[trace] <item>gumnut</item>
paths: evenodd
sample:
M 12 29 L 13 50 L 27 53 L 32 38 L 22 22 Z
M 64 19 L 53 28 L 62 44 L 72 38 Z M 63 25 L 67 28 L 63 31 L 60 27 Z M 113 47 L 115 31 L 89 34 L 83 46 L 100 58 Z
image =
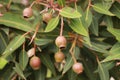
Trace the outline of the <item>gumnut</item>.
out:
M 51 20 L 52 16 L 52 14 L 50 13 L 44 13 L 43 16 L 43 21 L 47 23 Z
M 67 42 L 66 38 L 63 36 L 58 36 L 55 41 L 56 46 L 60 48 L 61 49 L 62 49 L 66 48 Z
M 23 16 L 24 18 L 28 18 L 32 16 L 33 15 L 33 11 L 31 7 L 27 7 L 29 8 L 25 8 L 23 11 Z
M 34 56 L 30 59 L 30 63 L 29 63 L 33 70 L 38 70 L 40 68 L 41 62 L 40 58 L 36 56 Z
M 63 52 L 59 51 L 60 52 L 55 53 L 54 57 L 56 62 L 59 63 L 61 63 L 65 58 L 65 56 Z
M 79 74 L 83 72 L 83 67 L 82 63 L 76 62 L 78 63 L 73 64 L 72 68 L 75 73 Z

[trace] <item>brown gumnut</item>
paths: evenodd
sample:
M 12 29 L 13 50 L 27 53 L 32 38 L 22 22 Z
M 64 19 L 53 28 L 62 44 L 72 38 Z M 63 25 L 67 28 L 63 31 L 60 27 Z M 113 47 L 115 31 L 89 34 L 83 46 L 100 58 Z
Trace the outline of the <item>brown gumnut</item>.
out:
M 73 64 L 72 68 L 75 73 L 79 74 L 83 72 L 83 67 L 82 63 L 78 63 L 78 62 L 74 64 Z
M 40 68 L 41 62 L 40 58 L 36 56 L 34 56 L 30 59 L 30 63 L 29 63 L 32 68 L 32 69 L 37 70 Z
M 61 49 L 62 49 L 66 48 L 67 42 L 66 38 L 63 36 L 58 36 L 55 41 L 56 46 L 60 48 Z
M 52 16 L 52 14 L 50 13 L 44 13 L 43 16 L 43 21 L 47 23 L 51 20 Z
M 29 8 L 25 8 L 23 11 L 23 16 L 24 18 L 28 18 L 32 16 L 33 15 L 33 11 L 31 7 L 27 7 Z
M 65 58 L 65 56 L 63 52 L 59 51 L 60 52 L 55 53 L 54 57 L 56 62 L 58 63 L 62 62 Z

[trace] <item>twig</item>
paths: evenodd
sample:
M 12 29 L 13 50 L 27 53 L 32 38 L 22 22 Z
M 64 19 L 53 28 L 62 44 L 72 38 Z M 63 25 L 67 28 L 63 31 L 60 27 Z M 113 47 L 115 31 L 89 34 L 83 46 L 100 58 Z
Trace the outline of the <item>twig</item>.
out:
M 77 62 L 75 57 L 74 54 L 73 50 L 75 47 L 77 40 L 78 35 L 77 34 L 75 38 L 69 51 L 70 52 L 74 62 L 75 64 Z
M 60 32 L 60 36 L 62 36 L 63 32 L 63 25 L 64 27 L 63 17 L 61 17 L 61 27 Z
M 29 44 L 31 44 L 36 36 L 37 33 L 39 29 L 40 23 L 38 23 L 36 27 L 35 33 L 33 35 L 31 40 Z

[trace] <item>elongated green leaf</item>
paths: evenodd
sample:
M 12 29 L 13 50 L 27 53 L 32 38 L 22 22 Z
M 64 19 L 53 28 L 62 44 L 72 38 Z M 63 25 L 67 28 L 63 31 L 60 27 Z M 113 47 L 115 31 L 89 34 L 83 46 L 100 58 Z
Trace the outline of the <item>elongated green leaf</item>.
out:
M 45 32 L 49 32 L 55 29 L 57 26 L 59 22 L 59 17 L 57 15 L 57 17 L 50 20 L 46 27 Z
M 110 16 L 106 16 L 104 20 L 105 21 L 108 28 L 113 28 L 113 24 L 112 19 Z
M 113 12 L 120 20 L 120 3 L 115 2 L 112 7 L 111 10 L 112 14 Z
M 55 77 L 53 77 L 47 80 L 60 80 L 62 76 L 63 75 L 59 75 Z
M 98 66 L 98 72 L 100 76 L 100 79 L 103 80 L 109 80 L 109 73 L 108 69 L 107 69 L 103 66 L 101 64 L 97 58 Z
M 21 35 L 16 36 L 10 43 L 9 43 L 7 47 L 3 53 L 3 57 L 7 58 L 7 56 L 8 56 L 13 52 L 24 43 L 25 39 L 25 36 Z
M 90 27 L 91 32 L 97 36 L 98 36 L 98 29 L 99 31 L 98 26 L 98 20 L 94 17 L 93 16 L 93 20 Z
M 92 14 L 90 10 L 89 9 L 85 11 L 85 21 L 87 24 L 87 26 L 91 26 L 90 25 L 92 21 Z
M 32 24 L 28 22 L 20 16 L 16 14 L 11 13 L 8 13 L 4 14 L 4 16 L 0 17 L 0 24 L 3 24 L 9 27 L 15 28 L 19 30 L 26 31 L 30 31 L 35 29 L 32 28 Z
M 63 8 L 65 5 L 65 0 L 57 0 L 58 4 L 62 6 Z
M 35 39 L 35 44 L 40 46 L 48 44 L 54 41 L 50 39 Z
M 111 28 L 107 28 L 108 31 L 114 35 L 119 42 L 120 42 L 120 29 Z
M 69 70 L 67 74 L 68 74 L 68 80 L 76 80 L 77 79 L 77 75 L 72 69 L 70 70 Z
M 113 60 L 120 60 L 120 43 L 116 43 L 116 44 L 111 48 L 110 53 L 112 53 L 101 62 L 105 62 Z
M 76 10 L 72 8 L 68 7 L 65 7 L 60 11 L 60 15 L 64 17 L 71 18 L 80 18 L 81 16 L 81 14 Z
M 80 49 L 77 47 L 75 47 L 74 50 L 74 55 L 76 59 L 80 59 Z
M 106 50 L 104 46 L 105 45 L 100 46 L 99 43 L 97 43 L 91 42 L 92 46 L 90 46 L 84 45 L 87 47 L 92 50 L 99 52 L 108 54 L 110 52 Z
M 72 67 L 73 63 L 74 63 L 72 58 L 70 54 L 67 58 L 66 63 L 63 70 L 62 74 L 64 74 Z
M 4 68 L 8 61 L 5 59 L 1 57 L 0 58 L 0 69 L 3 69 Z
M 40 69 L 35 71 L 34 70 L 35 80 L 45 80 L 46 76 L 46 74 L 47 70 L 45 66 L 42 65 Z
M 27 54 L 25 50 L 22 50 L 19 56 L 19 64 L 21 67 L 23 71 L 26 67 L 28 63 L 28 61 L 29 59 Z
M 113 16 L 115 15 L 109 11 L 109 10 L 105 8 L 103 4 L 98 3 L 93 5 L 92 4 L 93 9 L 99 13 L 108 15 Z
M 22 78 L 26 80 L 26 79 L 24 75 L 21 68 L 17 62 L 15 62 L 15 67 L 13 68 L 18 75 L 22 77 Z
M 86 36 L 88 36 L 88 33 L 84 25 L 83 24 L 85 23 L 81 23 L 83 22 L 79 19 L 72 19 L 70 22 L 69 26 L 73 29 L 73 31 L 77 32 L 79 34 Z
M 7 46 L 8 42 L 8 37 L 4 31 L 0 30 L 0 54 L 3 53 Z
M 49 55 L 44 53 L 45 54 L 41 54 L 40 56 L 42 63 L 48 67 L 50 69 L 54 76 L 56 75 L 56 73 L 54 65 L 51 60 Z

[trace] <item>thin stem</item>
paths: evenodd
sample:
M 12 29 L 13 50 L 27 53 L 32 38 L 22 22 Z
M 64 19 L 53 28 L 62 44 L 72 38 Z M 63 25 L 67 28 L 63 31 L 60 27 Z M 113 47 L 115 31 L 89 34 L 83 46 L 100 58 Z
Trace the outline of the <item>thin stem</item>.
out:
M 8 2 L 7 6 L 8 11 L 12 2 L 12 0 L 9 0 L 9 4 Z
M 31 9 L 32 7 L 36 2 L 37 1 L 35 1 L 34 0 L 30 6 Z
M 75 57 L 74 54 L 74 50 L 76 43 L 78 35 L 77 34 L 73 42 L 69 52 L 70 52 L 74 62 L 75 64 L 77 62 Z
M 75 8 L 77 11 L 77 1 L 75 1 Z
M 60 32 L 60 36 L 62 36 L 63 32 L 63 25 L 64 27 L 63 17 L 61 17 L 61 27 Z
M 40 23 L 38 23 L 36 27 L 36 29 L 34 35 L 33 35 L 31 40 L 29 44 L 31 44 L 36 36 L 37 33 L 39 29 Z
M 43 3 L 38 3 L 41 5 L 48 7 L 51 7 L 47 4 Z
M 34 57 L 36 52 L 36 47 L 37 47 L 35 43 L 34 44 Z

